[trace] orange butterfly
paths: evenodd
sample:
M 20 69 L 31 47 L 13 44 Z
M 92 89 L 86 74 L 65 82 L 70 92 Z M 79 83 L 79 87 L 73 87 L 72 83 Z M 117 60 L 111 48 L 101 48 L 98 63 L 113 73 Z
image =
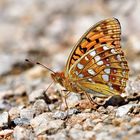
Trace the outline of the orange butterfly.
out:
M 106 97 L 114 95 L 118 95 L 124 92 L 128 78 L 128 74 L 129 70 L 127 62 L 124 56 L 124 54 L 120 45 L 120 37 L 121 33 L 120 24 L 118 20 L 114 18 L 110 18 L 105 20 L 104 20 L 91 27 L 81 38 L 75 46 L 71 52 L 64 70 L 63 72 L 53 72 L 53 70 L 51 75 L 55 82 L 59 83 L 61 86 L 65 87 L 66 90 L 70 92 L 85 93 L 91 103 L 93 103 L 92 99 L 89 95 L 89 93 L 95 95 L 93 96 Z

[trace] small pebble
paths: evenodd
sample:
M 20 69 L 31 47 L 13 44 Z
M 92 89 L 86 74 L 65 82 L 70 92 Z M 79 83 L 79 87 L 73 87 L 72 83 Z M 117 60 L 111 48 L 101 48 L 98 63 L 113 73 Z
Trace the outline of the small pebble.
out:
M 44 112 L 49 111 L 48 108 L 47 104 L 45 102 L 43 99 L 38 99 L 38 101 L 37 99 L 33 105 L 33 110 L 34 110 L 36 115 L 38 115 Z
M 57 133 L 53 135 L 50 135 L 46 136 L 46 140 L 48 137 L 48 139 L 53 140 L 67 140 L 67 131 L 65 130 L 61 130 L 63 131 L 60 131 Z
M 62 119 L 62 120 L 66 119 L 67 115 L 67 113 L 65 112 L 60 111 L 56 111 L 53 116 L 53 118 L 58 119 Z
M 32 119 L 30 123 L 33 128 L 36 135 L 42 134 L 47 131 L 49 132 L 47 133 L 51 132 L 50 133 L 58 130 L 59 129 L 63 128 L 64 126 L 64 121 L 60 120 L 52 120 L 52 113 L 44 113 L 40 115 L 39 115 L 33 119 Z
M 15 125 L 22 126 L 29 126 L 30 125 L 30 121 L 26 118 L 15 118 L 13 121 Z
M 68 97 L 67 100 L 68 105 L 71 107 L 73 107 L 81 98 L 79 94 L 73 93 L 71 92 Z
M 10 102 L 4 99 L 1 99 L 0 102 L 0 110 L 9 110 L 12 106 Z
M 19 117 L 20 115 L 20 109 L 18 107 L 14 107 L 10 109 L 9 112 L 10 119 L 12 120 Z
M 125 115 L 129 112 L 132 107 L 138 106 L 138 104 L 127 104 L 122 106 L 121 105 L 118 109 L 117 107 L 116 114 L 116 116 L 119 117 L 121 117 Z
M 56 111 L 53 116 L 55 119 L 63 119 L 61 120 L 65 119 L 70 116 L 74 114 L 80 113 L 79 112 L 79 110 L 72 108 L 74 109 L 69 109 L 64 112 L 62 111 Z
M 3 128 L 3 127 L 6 128 L 8 127 L 9 120 L 9 116 L 8 112 L 2 112 L 4 113 L 0 114 L 0 127 Z
M 34 134 L 33 136 L 32 130 L 28 129 L 25 128 L 20 126 L 16 126 L 14 129 L 13 134 L 15 140 L 29 140 L 34 139 Z
M 36 101 L 36 99 L 39 99 L 44 97 L 43 93 L 44 91 L 44 89 L 40 89 L 32 91 L 29 95 L 29 101 L 32 102 Z
M 70 128 L 69 135 L 72 140 L 79 140 L 77 139 L 82 140 L 84 139 L 84 134 L 85 136 L 84 131 L 74 128 L 72 128 L 71 130 Z
M 74 108 L 72 109 L 68 109 L 68 115 L 70 116 L 74 114 L 80 113 L 80 111 L 78 109 Z
M 31 108 L 23 108 L 20 112 L 20 117 L 22 118 L 26 118 L 30 120 L 33 119 L 35 112 L 35 110 Z

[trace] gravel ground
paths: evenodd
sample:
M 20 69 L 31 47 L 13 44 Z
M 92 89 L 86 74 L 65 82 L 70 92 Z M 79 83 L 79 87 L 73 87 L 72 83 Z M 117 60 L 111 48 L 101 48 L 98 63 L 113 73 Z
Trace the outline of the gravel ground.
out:
M 140 60 L 140 40 L 140 20 L 139 16 L 140 10 L 140 2 L 137 0 L 132 1 L 130 0 L 119 1 L 109 0 L 75 0 L 61 0 L 57 1 L 51 0 L 0 0 L 0 139 L 17 140 L 86 140 L 140 140 Z M 96 105 L 93 107 L 81 94 L 71 93 L 67 99 L 69 109 L 65 111 L 65 105 L 62 101 L 62 96 L 60 93 L 61 86 L 57 85 L 53 85 L 45 92 L 44 92 L 52 81 L 50 74 L 47 70 L 39 66 L 30 64 L 25 62 L 25 58 L 29 58 L 35 61 L 39 61 L 55 71 L 62 71 L 64 67 L 71 49 L 83 33 L 92 25 L 101 20 L 110 17 L 115 17 L 120 20 L 122 27 L 122 46 L 127 58 L 130 69 L 130 76 L 125 92 L 122 97 L 116 96 L 111 97 L 105 100 L 103 99 L 96 98 L 96 101 L 104 104 L 100 106 Z

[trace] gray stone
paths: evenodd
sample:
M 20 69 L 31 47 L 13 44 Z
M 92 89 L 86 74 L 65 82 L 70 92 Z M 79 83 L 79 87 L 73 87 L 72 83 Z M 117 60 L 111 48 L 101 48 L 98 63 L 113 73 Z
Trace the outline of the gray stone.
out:
M 20 113 L 20 117 L 22 118 L 26 118 L 30 120 L 31 119 L 33 119 L 35 113 L 34 109 L 30 108 L 25 108 L 21 110 Z
M 33 108 L 35 112 L 36 115 L 38 115 L 44 112 L 48 111 L 48 107 L 44 100 L 42 99 L 38 99 L 38 101 L 37 99 L 33 105 Z
M 67 140 L 67 134 L 66 130 L 63 130 L 59 132 L 54 135 L 47 136 L 48 139 L 53 140 Z
M 52 117 L 56 119 L 62 119 L 62 120 L 66 118 L 67 117 L 67 113 L 62 111 L 56 111 L 53 115 Z
M 77 139 L 81 140 L 85 140 L 92 139 L 94 140 L 95 138 L 95 132 L 93 131 L 85 131 L 74 128 L 72 128 L 71 130 L 70 128 L 69 134 L 70 138 L 74 140 L 79 140 Z
M 12 120 L 19 117 L 20 115 L 20 109 L 18 107 L 14 107 L 10 109 L 9 112 L 10 120 Z
M 52 120 L 52 116 L 51 118 L 52 114 L 50 113 L 44 113 L 40 115 L 31 120 L 30 123 L 33 128 L 36 135 L 42 134 L 47 131 L 52 131 L 50 132 L 54 131 L 53 132 L 58 130 L 59 129 L 63 128 L 64 126 L 64 121 L 60 120 Z
M 74 108 L 70 109 L 68 109 L 68 116 L 70 116 L 74 114 L 80 113 L 80 111 L 78 109 Z
M 140 80 L 132 80 L 130 81 L 129 79 L 128 84 L 127 88 L 126 86 L 126 91 L 128 95 L 134 94 L 135 93 L 139 93 L 140 91 Z
M 30 121 L 26 118 L 15 118 L 13 121 L 15 125 L 23 126 L 27 126 L 30 125 Z
M 84 134 L 85 136 L 84 131 L 74 128 L 72 128 L 71 130 L 70 128 L 69 134 L 70 138 L 74 140 L 79 140 L 77 139 L 82 140 L 84 139 Z
M 121 105 L 118 109 L 117 107 L 116 114 L 116 116 L 119 117 L 121 117 L 125 115 L 129 112 L 132 107 L 139 106 L 138 104 L 127 104 L 122 106 Z
M 93 131 L 86 131 L 84 132 L 85 134 L 85 139 L 88 140 L 93 139 L 91 140 L 96 140 L 96 133 Z
M 34 91 L 30 94 L 29 95 L 29 101 L 32 102 L 33 102 L 37 99 L 44 97 L 43 95 L 44 89 L 39 89 Z
M 59 129 L 63 129 L 64 127 L 64 121 L 59 119 L 57 120 L 53 120 L 49 122 L 48 121 L 47 129 L 48 133 L 56 133 Z
M 77 103 L 81 98 L 82 97 L 78 94 L 71 92 L 67 98 L 66 100 L 68 104 L 69 107 L 73 107 L 76 103 L 77 105 Z
M 9 117 L 9 116 L 8 112 L 2 112 L 4 113 L 0 114 L 0 127 L 8 127 Z
M 32 130 L 28 129 L 23 128 L 25 127 L 16 126 L 14 129 L 13 135 L 15 140 L 33 140 L 34 138 L 34 134 L 33 136 Z
M 53 118 L 58 119 L 63 119 L 61 120 L 65 119 L 70 116 L 74 114 L 80 113 L 79 112 L 79 110 L 75 109 L 69 109 L 64 112 L 65 111 L 56 111 L 53 116 Z
M 96 135 L 96 139 L 99 140 L 112 140 L 113 139 L 112 136 L 110 136 L 108 132 L 101 132 L 97 134 Z
M 2 61 L 0 61 L 0 65 L 1 67 L 0 71 L 0 75 L 4 74 L 6 72 L 10 71 L 12 67 L 13 63 L 13 58 L 12 61 L 8 61 L 11 59 L 10 57 L 14 58 L 10 55 L 8 55 L 4 53 L 2 54 L 0 54 L 0 57 Z M 0 29 L 1 31 L 1 27 Z M 5 66 L 5 64 L 6 64 L 6 65 Z
M 1 99 L 0 102 L 0 110 L 5 110 L 3 109 L 8 110 L 12 107 L 10 106 L 12 106 L 10 102 L 3 99 Z

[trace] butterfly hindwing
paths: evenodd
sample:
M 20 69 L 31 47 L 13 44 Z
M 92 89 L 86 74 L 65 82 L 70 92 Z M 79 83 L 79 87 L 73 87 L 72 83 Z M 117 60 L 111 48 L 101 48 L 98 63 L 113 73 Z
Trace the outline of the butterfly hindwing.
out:
M 111 92 L 116 92 L 120 93 L 124 92 L 124 89 L 126 85 L 126 81 L 128 80 L 128 67 L 127 62 L 124 56 L 124 54 L 121 50 L 116 48 L 113 46 L 108 46 L 107 43 L 96 48 L 91 50 L 82 56 L 71 68 L 69 72 L 70 78 L 74 79 L 77 81 L 79 81 L 79 84 L 87 83 L 84 85 L 89 85 L 90 87 L 88 88 L 91 88 L 91 86 L 96 87 L 102 87 L 102 89 L 105 88 L 103 94 L 105 91 L 105 89 L 109 89 L 107 90 Z M 97 51 L 98 49 L 103 50 L 101 51 Z

